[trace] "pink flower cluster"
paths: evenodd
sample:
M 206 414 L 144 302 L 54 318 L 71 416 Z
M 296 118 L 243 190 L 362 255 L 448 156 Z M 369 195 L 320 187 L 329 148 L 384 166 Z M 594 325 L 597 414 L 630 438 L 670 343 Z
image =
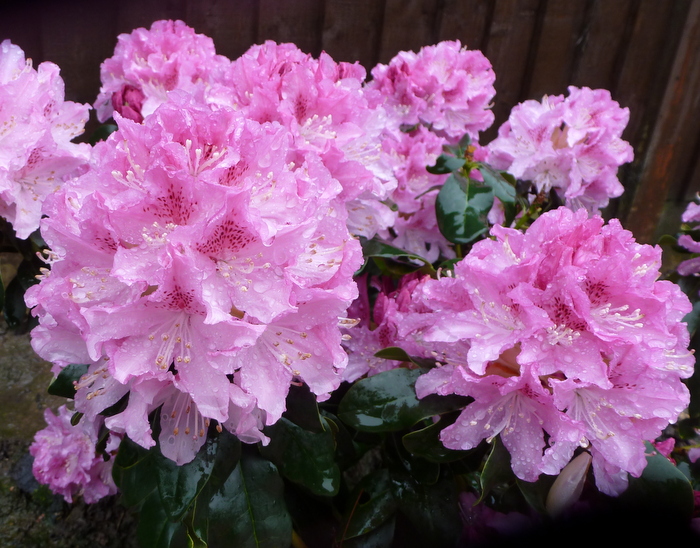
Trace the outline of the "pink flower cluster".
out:
M 44 415 L 48 426 L 35 435 L 35 440 L 30 447 L 30 454 L 34 457 L 33 472 L 38 481 L 49 486 L 52 491 L 63 496 L 70 504 L 75 496 L 80 495 L 88 503 L 93 503 L 106 496 L 114 494 L 118 491 L 112 477 L 113 459 L 105 461 L 102 455 L 96 454 L 96 444 L 98 440 L 98 423 L 83 421 L 76 426 L 71 425 L 72 412 L 64 405 L 58 409 L 58 415 L 54 415 L 50 409 L 45 410 Z M 106 453 L 115 452 L 121 440 L 116 436 L 110 436 L 106 448 Z
M 129 393 L 127 409 L 105 420 L 109 430 L 125 434 L 146 448 L 154 445 L 147 415 L 162 405 L 160 443 L 163 454 L 181 464 L 191 460 L 205 439 L 212 420 L 247 442 L 267 441 L 260 429 L 280 419 L 290 383 L 305 382 L 321 400 L 337 387 L 348 358 L 340 345 L 344 312 L 358 293 L 352 275 L 363 264 L 359 242 L 349 234 L 342 186 L 332 176 L 317 153 L 296 147 L 293 134 L 277 122 L 258 123 L 227 107 L 202 104 L 184 92 L 170 92 L 168 100 L 140 124 L 118 116 L 119 130 L 94 150 L 91 170 L 47 201 L 42 233 L 53 252 L 51 272 L 25 295 L 41 324 L 32 332 L 34 350 L 60 368 L 71 362 L 93 364 L 77 386 L 76 407 L 88 421 Z
M 30 60 L 26 60 L 23 51 L 5 39 L 0 45 L 0 215 L 12 223 L 18 237 L 24 240 L 39 227 L 42 204 L 46 196 L 55 190 L 63 183 L 86 169 L 90 147 L 86 144 L 74 144 L 69 141 L 83 132 L 90 106 L 64 101 L 64 85 L 56 65 L 49 62 L 41 63 L 36 71 Z
M 439 188 L 444 182 L 447 176 L 428 173 L 426 166 L 434 165 L 445 145 L 455 143 L 467 133 L 476 144 L 479 132 L 489 128 L 495 118 L 489 107 L 496 91 L 493 86 L 495 78 L 491 64 L 480 51 L 467 50 L 457 41 L 446 41 L 433 46 L 424 47 L 418 52 L 401 52 L 386 65 L 379 65 L 372 70 L 373 79 L 366 86 L 375 101 L 384 106 L 388 119 L 382 145 L 393 160 L 394 174 L 398 183 L 390 198 L 399 214 L 391 228 L 381 233 L 382 237 L 393 244 L 433 262 L 440 257 L 453 258 L 454 254 L 450 244 L 439 231 L 435 211 L 435 202 Z
M 230 62 L 227 58 L 216 54 L 212 38 L 196 33 L 182 21 L 161 20 L 154 22 L 150 29 L 138 28 L 131 33 L 119 35 L 113 58 L 106 59 L 101 67 L 102 86 L 95 105 L 99 121 L 104 122 L 116 112 L 126 118 L 140 122 L 166 100 L 168 92 L 178 89 L 194 93 L 203 93 L 206 87 L 220 78 Z
M 690 202 L 682 216 L 683 223 L 697 223 L 693 228 L 695 229 L 700 228 L 700 204 L 692 202 Z M 700 257 L 696 257 L 682 262 L 678 267 L 678 272 L 682 275 L 696 275 L 700 274 Z M 684 234 L 679 237 L 678 243 L 693 253 L 700 253 L 700 242 L 693 239 L 690 235 Z
M 419 398 L 432 393 L 465 395 L 474 398 L 453 425 L 443 430 L 441 439 L 448 448 L 469 449 L 498 435 L 510 453 L 514 474 L 526 481 L 535 481 L 541 473 L 557 475 L 580 446 L 590 451 L 598 489 L 609 494 L 618 494 L 627 486 L 627 473 L 638 477 L 646 465 L 643 440 L 653 440 L 688 405 L 689 393 L 681 380 L 693 374 L 694 356 L 687 350 L 689 335 L 682 318 L 691 308 L 688 299 L 672 282 L 658 281 L 661 249 L 639 244 L 614 219 L 606 227 L 598 215 L 589 219 L 586 211 L 560 208 L 540 216 L 525 233 L 497 226 L 492 229 L 492 238 L 477 243 L 466 258 L 454 266 L 454 275 L 423 282 L 414 293 L 413 311 L 399 322 L 399 336 L 419 341 L 433 349 L 440 366 L 419 378 L 416 387 Z
M 538 193 L 554 189 L 571 209 L 582 207 L 593 213 L 606 206 L 610 198 L 620 196 L 624 190 L 616 175 L 619 166 L 633 160 L 633 151 L 630 144 L 620 138 L 629 118 L 629 111 L 612 100 L 609 91 L 601 89 L 578 88 L 571 86 L 568 96 L 545 96 L 541 103 L 530 99 L 513 108 L 508 121 L 499 128 L 499 136 L 488 145 L 489 161 L 495 168 L 507 171 L 517 178 L 533 182 Z

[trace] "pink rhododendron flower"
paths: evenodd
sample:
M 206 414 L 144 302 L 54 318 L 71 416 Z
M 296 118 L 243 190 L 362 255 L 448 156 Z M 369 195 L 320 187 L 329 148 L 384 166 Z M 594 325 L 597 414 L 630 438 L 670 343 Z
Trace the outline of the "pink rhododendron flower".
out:
M 545 96 L 541 102 L 529 100 L 514 107 L 507 122 L 499 128 L 499 136 L 488 145 L 489 161 L 498 169 L 507 171 L 517 178 L 530 181 L 534 184 L 538 193 L 554 189 L 570 208 L 583 207 L 594 213 L 606 206 L 610 198 L 620 196 L 624 190 L 616 175 L 619 166 L 633 160 L 632 147 L 620 137 L 629 119 L 629 111 L 612 100 L 609 91 L 601 89 L 578 88 L 570 86 L 568 96 Z
M 12 223 L 18 237 L 25 240 L 38 227 L 44 199 L 69 179 L 86 170 L 90 147 L 86 144 L 73 144 L 70 139 L 82 134 L 90 106 L 64 101 L 64 85 L 56 65 L 45 61 L 35 70 L 20 48 L 6 40 L 0 44 L 0 215 Z
M 690 202 L 682 216 L 683 223 L 698 223 L 693 225 L 693 229 L 700 227 L 700 204 Z M 681 275 L 696 275 L 700 274 L 700 256 L 687 260 L 680 263 L 677 269 Z M 679 236 L 678 243 L 693 253 L 700 253 L 700 243 L 687 234 Z
M 384 109 L 379 106 L 371 106 L 363 88 L 365 71 L 359 64 L 337 63 L 324 52 L 316 60 L 292 44 L 278 44 L 268 41 L 263 44 L 254 46 L 231 64 L 222 81 L 207 94 L 207 100 L 214 104 L 225 105 L 243 112 L 247 117 L 262 122 L 276 121 L 290 130 L 297 148 L 318 153 L 324 165 L 343 187 L 342 198 L 348 202 L 348 225 L 352 233 L 370 238 L 380 230 L 392 225 L 396 214 L 382 202 L 396 185 L 388 159 L 381 149 L 380 136 L 386 125 Z
M 168 92 L 177 89 L 195 93 L 219 78 L 230 62 L 227 58 L 216 54 L 212 38 L 196 33 L 182 21 L 161 20 L 153 23 L 150 29 L 138 28 L 131 33 L 119 35 L 113 57 L 104 61 L 101 67 L 102 86 L 95 107 L 99 121 L 104 122 L 115 112 L 133 121 L 140 122 L 166 100 Z
M 191 460 L 203 443 L 212 420 L 247 442 L 268 441 L 260 429 L 280 419 L 291 382 L 305 382 L 321 400 L 338 386 L 348 358 L 341 346 L 341 323 L 358 290 L 351 276 L 363 264 L 359 242 L 348 233 L 343 187 L 331 175 L 317 152 L 297 148 L 292 132 L 276 122 L 256 122 L 229 108 L 201 103 L 183 91 L 173 91 L 162 105 L 140 123 L 117 116 L 120 130 L 95 147 L 92 170 L 55 195 L 47 205 L 42 233 L 52 250 L 52 268 L 40 284 L 27 290 L 26 299 L 41 322 L 32 334 L 35 351 L 56 364 L 55 372 L 73 361 L 91 364 L 87 375 L 77 383 L 76 408 L 91 418 L 129 393 L 127 409 L 107 419 L 106 426 L 146 447 L 154 445 L 147 415 L 162 405 L 160 449 L 180 465 Z
M 106 496 L 117 493 L 117 489 L 112 478 L 111 470 L 114 462 L 113 458 L 105 461 L 102 455 L 96 453 L 96 445 L 98 438 L 98 422 L 82 421 L 75 426 L 71 425 L 72 412 L 64 405 L 58 409 L 58 415 L 54 415 L 50 409 L 45 409 L 44 416 L 48 426 L 37 433 L 29 451 L 34 458 L 33 472 L 38 481 L 49 486 L 52 491 L 63 496 L 68 503 L 73 502 L 73 497 L 79 495 L 88 503 L 93 503 Z M 117 436 L 110 435 L 106 450 L 108 454 L 117 450 L 120 440 Z
M 476 140 L 479 132 L 485 130 L 493 123 L 494 115 L 489 109 L 495 93 L 494 83 L 495 75 L 490 63 L 480 51 L 464 49 L 459 41 L 443 41 L 436 45 L 423 47 L 419 52 L 400 52 L 387 65 L 379 64 L 372 71 L 372 80 L 367 87 L 378 92 L 377 100 L 385 105 L 389 116 L 395 126 L 423 124 L 451 142 L 457 142 L 466 132 Z
M 598 489 L 609 494 L 619 494 L 627 485 L 627 473 L 638 477 L 646 465 L 643 440 L 653 440 L 686 407 L 690 395 L 681 380 L 693 374 L 694 357 L 687 349 L 690 336 L 682 319 L 691 308 L 688 299 L 672 282 L 658 281 L 661 249 L 636 243 L 614 218 L 606 227 L 598 215 L 589 219 L 587 212 L 560 208 L 540 216 L 525 233 L 498 226 L 492 229 L 493 238 L 476 243 L 467 257 L 455 265 L 454 276 L 425 281 L 414 293 L 414 311 L 399 324 L 399 336 L 410 336 L 428 346 L 443 343 L 433 351 L 441 366 L 420 377 L 415 387 L 420 398 L 432 393 L 470 395 L 475 401 L 466 407 L 455 424 L 442 431 L 442 442 L 449 448 L 468 449 L 499 434 L 510 453 L 514 473 L 526 481 L 534 481 L 541 473 L 556 475 L 580 446 L 590 449 Z

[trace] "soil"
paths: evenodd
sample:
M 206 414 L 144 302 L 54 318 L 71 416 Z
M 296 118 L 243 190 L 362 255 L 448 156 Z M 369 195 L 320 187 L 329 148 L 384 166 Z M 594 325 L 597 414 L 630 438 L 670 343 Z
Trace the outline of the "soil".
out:
M 12 331 L 0 318 L 0 443 L 0 538 L 4 548 L 81 548 L 85 547 L 136 548 L 136 518 L 119 503 L 119 496 L 108 497 L 89 506 L 80 499 L 69 504 L 36 481 L 31 472 L 32 458 L 28 450 L 35 432 L 45 426 L 43 411 L 47 406 L 54 410 L 67 400 L 48 395 L 47 388 L 52 378 L 49 364 L 38 357 L 31 348 L 29 334 Z

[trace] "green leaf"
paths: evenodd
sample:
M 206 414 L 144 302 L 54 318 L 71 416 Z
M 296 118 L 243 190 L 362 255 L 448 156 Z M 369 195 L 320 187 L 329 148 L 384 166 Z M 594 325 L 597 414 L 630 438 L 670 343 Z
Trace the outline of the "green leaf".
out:
M 224 546 L 234 546 L 238 548 L 286 548 L 291 544 L 292 530 L 291 520 L 284 502 L 284 485 L 274 464 L 246 450 L 242 456 L 237 466 L 224 483 L 211 499 L 205 512 L 208 523 L 208 544 L 213 547 Z
M 439 438 L 441 432 L 446 426 L 445 421 L 441 420 L 422 429 L 410 433 L 403 436 L 402 442 L 407 451 L 414 455 L 435 463 L 446 463 L 461 460 L 472 451 L 451 450 L 445 447 Z
M 493 203 L 494 193 L 490 188 L 479 186 L 470 181 L 452 174 L 445 182 L 438 195 L 436 202 L 436 213 L 438 225 L 441 232 L 451 243 L 462 244 L 470 243 L 488 230 L 488 225 L 486 217 Z
M 477 502 L 482 502 L 486 496 L 494 487 L 500 483 L 512 480 L 515 476 L 511 468 L 510 455 L 508 451 L 504 446 L 498 435 L 492 442 L 492 447 L 481 474 L 481 496 Z
M 309 489 L 312 493 L 323 496 L 333 496 L 337 494 L 339 489 L 341 476 L 339 468 L 335 461 L 335 445 L 329 424 L 322 418 L 326 430 L 320 433 L 310 432 L 283 417 L 273 425 L 267 428 L 265 432 L 270 438 L 270 442 L 267 446 L 260 449 L 262 455 L 272 461 L 286 478 Z
M 399 504 L 399 511 L 406 516 L 414 526 L 425 546 L 455 546 L 460 537 L 462 530 L 462 524 L 459 512 L 459 495 L 454 478 L 451 474 L 445 472 L 438 482 L 432 485 L 427 485 L 419 482 L 411 476 L 406 474 L 393 474 L 392 483 L 394 495 Z
M 393 517 L 397 508 L 397 503 L 393 495 L 393 487 L 388 470 L 384 469 L 379 469 L 365 477 L 355 488 L 348 500 L 351 506 L 347 510 L 341 532 L 339 542 L 366 534 L 376 529 Z
M 484 164 L 480 164 L 478 169 L 484 179 L 484 183 L 493 190 L 495 195 L 503 204 L 514 204 L 516 200 L 516 190 L 514 185 L 510 182 L 499 172 L 489 166 Z
M 181 519 L 199 494 L 210 479 L 216 465 L 222 466 L 228 470 L 226 477 L 231 473 L 240 455 L 240 442 L 230 434 L 222 432 L 220 436 L 208 438 L 193 460 L 179 467 L 174 461 L 160 455 L 155 458 L 158 480 L 158 488 L 163 505 L 170 519 L 176 521 Z
M 694 507 L 694 497 L 692 485 L 681 471 L 665 457 L 659 453 L 655 449 L 649 442 L 645 442 L 647 457 L 647 465 L 639 478 L 629 477 L 629 488 L 619 497 L 622 502 L 656 508 L 661 512 L 675 515 L 688 520 L 692 517 Z
M 548 495 L 553 484 L 558 476 L 550 476 L 542 474 L 536 482 L 526 482 L 516 477 L 516 483 L 520 491 L 528 504 L 538 512 L 542 514 L 548 513 L 546 503 Z
M 302 386 L 291 386 L 286 400 L 286 410 L 282 416 L 297 425 L 306 430 L 317 433 L 325 432 L 324 425 L 321 420 L 316 398 L 307 385 L 303 384 Z
M 145 548 L 169 548 L 172 539 L 177 530 L 181 527 L 181 524 L 170 520 L 156 489 L 146 499 L 141 508 L 138 521 L 137 536 L 140 545 Z
M 379 526 L 367 533 L 367 534 L 345 540 L 342 544 L 342 548 L 390 548 L 393 544 L 395 529 L 395 518 L 386 521 Z
M 130 440 L 127 435 L 121 442 L 113 467 L 113 478 L 122 495 L 124 504 L 128 506 L 134 506 L 145 500 L 153 491 L 157 491 L 158 483 L 158 475 L 155 460 L 155 449 L 147 450 Z
M 364 258 L 377 257 L 389 259 L 395 259 L 398 257 L 404 257 L 410 260 L 419 261 L 427 265 L 431 264 L 425 259 L 415 254 L 383 242 L 375 238 L 368 240 L 365 238 L 360 238 Z
M 351 387 L 339 404 L 338 417 L 344 422 L 357 430 L 368 432 L 387 432 L 405 429 L 424 419 L 464 407 L 469 400 L 459 396 L 444 396 L 431 395 L 421 400 L 417 399 L 415 392 L 415 381 L 420 375 L 421 371 L 398 368 L 360 380 Z
M 84 364 L 69 364 L 61 370 L 59 374 L 50 384 L 48 388 L 48 393 L 55 396 L 63 397 L 73 399 L 76 392 L 74 385 L 81 377 L 87 373 L 88 369 L 88 365 Z
M 412 363 L 421 368 L 430 369 L 435 367 L 435 360 L 409 356 L 404 350 L 398 347 L 387 347 L 387 348 L 380 350 L 374 354 L 377 357 L 390 360 L 402 361 L 403 362 Z
M 89 139 L 89 143 L 94 146 L 97 142 L 102 141 L 107 139 L 111 133 L 115 132 L 118 128 L 116 124 L 105 123 L 97 127 Z
M 426 167 L 426 169 L 429 173 L 436 174 L 445 174 L 457 171 L 464 166 L 465 160 L 451 155 L 442 154 L 437 159 L 435 165 Z

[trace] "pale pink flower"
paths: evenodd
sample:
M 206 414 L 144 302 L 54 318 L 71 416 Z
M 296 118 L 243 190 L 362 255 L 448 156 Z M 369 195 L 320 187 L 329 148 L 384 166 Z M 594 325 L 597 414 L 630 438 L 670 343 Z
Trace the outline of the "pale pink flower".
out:
M 169 93 L 168 100 L 140 123 L 117 116 L 120 130 L 96 146 L 90 171 L 53 196 L 47 205 L 43 233 L 52 250 L 52 268 L 38 285 L 27 290 L 27 301 L 41 321 L 33 333 L 35 349 L 59 369 L 71 362 L 92 364 L 87 375 L 79 381 L 75 407 L 93 418 L 129 393 L 127 408 L 106 420 L 107 427 L 148 448 L 154 444 L 147 415 L 162 405 L 160 446 L 163 454 L 181 464 L 190 461 L 204 442 L 212 420 L 248 442 L 268 441 L 260 430 L 281 417 L 290 383 L 305 382 L 321 400 L 338 386 L 348 358 L 341 346 L 340 324 L 357 291 L 352 275 L 363 264 L 359 242 L 349 235 L 342 186 L 330 175 L 318 153 L 297 147 L 290 131 L 276 122 L 258 123 L 222 105 L 212 107 L 177 89 Z
M 489 161 L 497 168 L 507 171 L 517 178 L 533 182 L 538 192 L 556 191 L 569 207 L 575 209 L 582 207 L 593 213 L 606 206 L 610 198 L 621 196 L 623 189 L 616 175 L 619 166 L 633 159 L 632 147 L 620 138 L 629 118 L 629 111 L 613 101 L 608 91 L 601 89 L 578 88 L 570 86 L 568 96 L 545 96 L 541 102 L 531 100 L 523 102 L 512 109 L 509 120 L 500 127 L 498 137 L 488 145 Z
M 178 89 L 194 93 L 203 89 L 219 78 L 230 62 L 227 58 L 216 54 L 213 39 L 197 33 L 181 21 L 161 20 L 153 23 L 150 29 L 138 28 L 131 33 L 119 35 L 114 55 L 102 63 L 101 72 L 102 87 L 95 103 L 98 119 L 103 123 L 116 111 L 125 118 L 140 122 L 166 100 L 168 92 Z
M 495 94 L 495 75 L 490 63 L 480 51 L 464 49 L 459 41 L 443 41 L 436 45 L 423 47 L 418 53 L 401 51 L 387 65 L 379 64 L 371 71 L 373 78 L 368 87 L 379 92 L 378 101 L 384 104 L 395 126 L 423 124 L 451 142 L 457 142 L 466 132 L 475 140 L 479 132 L 489 128 L 495 118 L 489 107 Z
M 72 412 L 64 405 L 58 409 L 58 415 L 54 415 L 50 409 L 45 409 L 44 416 L 48 426 L 37 433 L 29 451 L 34 458 L 33 473 L 39 482 L 47 485 L 54 493 L 62 495 L 68 503 L 73 502 L 73 497 L 80 496 L 88 503 L 93 503 L 106 496 L 117 493 L 117 488 L 112 479 L 111 470 L 114 462 L 113 457 L 106 461 L 102 455 L 96 453 L 96 446 L 100 422 L 81 421 L 75 426 L 71 425 Z M 115 436 L 110 436 L 106 449 L 108 454 L 115 451 L 120 440 Z
M 35 70 L 20 48 L 6 40 L 0 44 L 0 214 L 12 223 L 18 237 L 24 239 L 39 227 L 42 205 L 46 197 L 69 179 L 85 171 L 90 152 L 89 145 L 72 143 L 71 139 L 82 134 L 90 106 L 64 101 L 64 85 L 56 65 L 45 61 Z
M 680 380 L 692 375 L 694 360 L 687 348 L 689 336 L 682 319 L 691 306 L 676 284 L 658 280 L 661 249 L 639 244 L 614 219 L 606 227 L 598 216 L 589 219 L 586 212 L 558 208 L 539 217 L 525 233 L 497 226 L 492 229 L 493 238 L 476 243 L 467 257 L 455 265 L 454 276 L 424 282 L 413 295 L 422 312 L 410 315 L 400 324 L 399 333 L 430 345 L 443 342 L 434 355 L 442 365 L 417 380 L 419 398 L 431 393 L 456 393 L 475 398 L 455 424 L 443 430 L 442 438 L 447 448 L 468 449 L 499 434 L 510 453 L 516 476 L 532 482 L 541 473 L 558 474 L 579 445 L 590 449 L 599 490 L 613 495 L 625 489 L 627 473 L 639 477 L 645 465 L 643 440 L 654 440 L 664 427 L 675 420 L 688 403 L 688 390 Z

